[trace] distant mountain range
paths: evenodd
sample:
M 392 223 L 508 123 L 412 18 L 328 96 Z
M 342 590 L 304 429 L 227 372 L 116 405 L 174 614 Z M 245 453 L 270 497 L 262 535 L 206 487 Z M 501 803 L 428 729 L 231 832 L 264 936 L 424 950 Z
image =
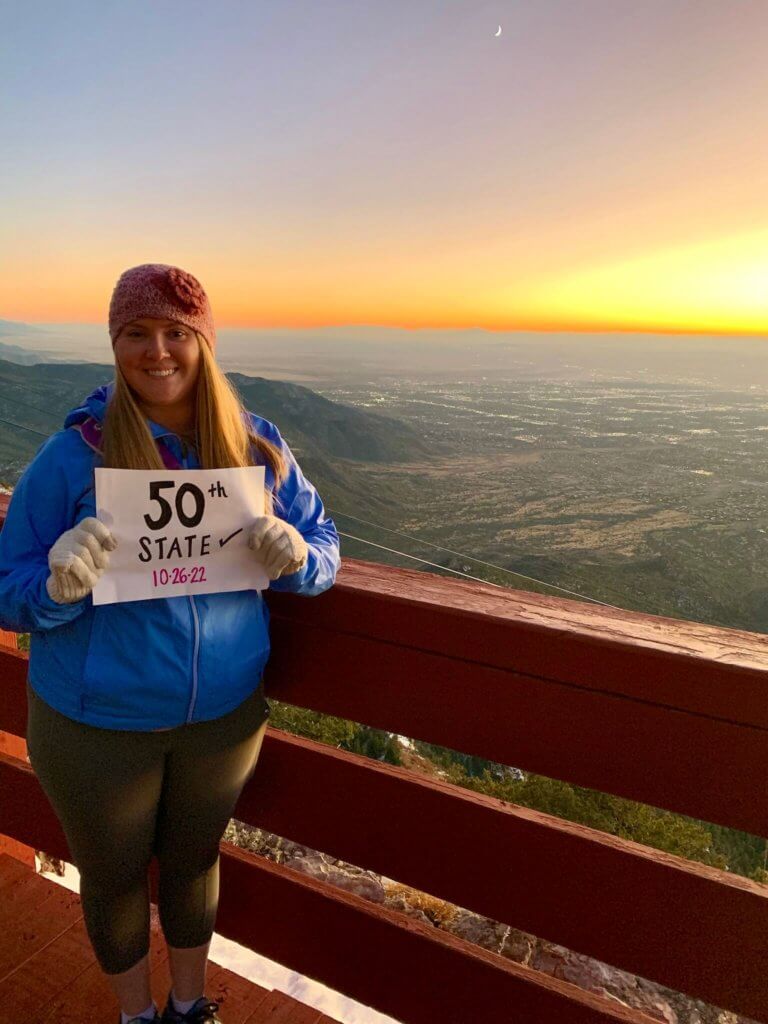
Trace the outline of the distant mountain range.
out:
M 53 357 L 45 353 L 37 352 L 33 352 L 14 344 L 0 342 L 0 359 L 5 360 L 24 365 L 31 365 L 37 363 L 54 361 Z
M 365 514 L 381 506 L 381 500 L 371 497 L 355 473 L 355 464 L 410 461 L 430 455 L 426 445 L 412 428 L 380 413 L 368 412 L 328 400 L 302 385 L 233 373 L 227 375 L 242 397 L 247 408 L 276 424 L 327 504 L 339 500 Z M 112 364 L 76 363 L 39 363 L 27 365 L 0 359 L 0 482 L 12 487 L 45 438 L 62 427 L 65 415 L 99 385 L 109 382 L 113 376 Z
M 0 341 L 0 360 L 5 360 L 24 365 L 47 362 L 57 362 L 56 354 L 45 348 L 33 350 L 13 342 Z M 0 338 L 8 337 L 35 345 L 45 340 L 46 336 L 39 328 L 25 323 L 0 319 Z

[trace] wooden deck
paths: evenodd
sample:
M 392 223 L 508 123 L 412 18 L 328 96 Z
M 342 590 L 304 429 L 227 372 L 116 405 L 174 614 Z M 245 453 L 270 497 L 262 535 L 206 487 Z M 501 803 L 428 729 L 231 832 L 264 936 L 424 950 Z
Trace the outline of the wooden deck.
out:
M 119 1017 L 117 1002 L 97 963 L 85 930 L 78 894 L 46 878 L 8 855 L 0 855 L 0 1024 L 115 1024 Z M 225 1024 L 339 1024 L 333 1018 L 278 991 L 255 984 L 210 961 L 205 994 L 220 1003 L 219 1015 Z M 151 931 L 151 983 L 153 997 L 162 1010 L 171 984 L 164 940 L 156 924 Z

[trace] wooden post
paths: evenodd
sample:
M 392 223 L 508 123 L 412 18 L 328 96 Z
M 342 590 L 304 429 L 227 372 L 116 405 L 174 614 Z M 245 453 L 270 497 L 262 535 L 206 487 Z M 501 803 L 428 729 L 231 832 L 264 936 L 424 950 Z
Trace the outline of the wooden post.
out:
M 24 844 L 13 838 L 0 833 L 0 855 L 6 853 L 25 864 L 35 868 L 35 851 L 33 847 Z M 6 732 L 0 732 L 0 753 L 4 753 L 21 760 L 27 760 L 27 748 L 25 739 Z
M 0 854 L 6 853 L 26 864 L 35 867 L 35 852 L 33 848 L 0 833 Z M 22 760 L 27 760 L 27 746 L 24 738 L 5 732 L 0 732 L 0 753 L 5 753 Z M 18 641 L 16 633 L 0 630 L 0 647 L 18 650 Z M 0 494 L 0 530 L 2 528 L 10 499 L 8 494 Z

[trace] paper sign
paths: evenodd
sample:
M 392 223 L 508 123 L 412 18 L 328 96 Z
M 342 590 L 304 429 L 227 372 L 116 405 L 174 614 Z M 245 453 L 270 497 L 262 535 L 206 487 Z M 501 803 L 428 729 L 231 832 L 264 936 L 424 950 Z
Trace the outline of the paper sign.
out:
M 270 582 L 257 553 L 247 547 L 248 528 L 264 511 L 265 466 L 220 469 L 138 470 L 95 468 L 96 517 L 108 527 L 117 541 L 117 548 L 110 553 L 110 563 L 92 590 L 94 605 L 237 590 L 266 588 Z

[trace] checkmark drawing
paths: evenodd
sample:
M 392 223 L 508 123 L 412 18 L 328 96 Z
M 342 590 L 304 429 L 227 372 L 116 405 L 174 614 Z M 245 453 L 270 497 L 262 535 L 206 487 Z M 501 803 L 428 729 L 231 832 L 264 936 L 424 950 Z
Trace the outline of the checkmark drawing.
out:
M 220 548 L 222 548 L 235 536 L 239 533 L 242 532 L 243 528 L 240 528 L 230 535 L 224 539 L 219 539 Z

